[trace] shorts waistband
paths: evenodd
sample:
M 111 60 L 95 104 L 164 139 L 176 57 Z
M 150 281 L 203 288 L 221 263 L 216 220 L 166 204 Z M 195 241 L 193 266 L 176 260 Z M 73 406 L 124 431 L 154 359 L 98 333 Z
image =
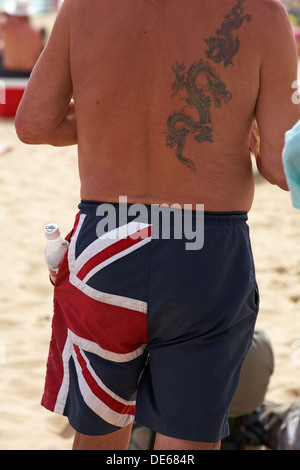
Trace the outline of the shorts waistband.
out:
M 116 202 L 81 200 L 78 206 L 80 213 L 90 215 L 103 215 L 101 214 L 97 213 L 99 206 L 106 205 L 111 206 L 118 212 L 122 206 L 122 208 L 128 210 L 131 206 L 135 206 L 138 211 L 138 206 L 142 206 L 147 209 L 148 217 L 152 211 L 159 210 L 166 210 L 175 211 L 186 210 L 193 213 L 196 216 L 199 211 L 195 210 L 191 210 L 186 208 L 175 207 L 171 205 L 165 207 L 157 204 L 149 205 L 137 203 L 122 203 Z M 204 220 L 207 222 L 221 222 L 225 223 L 232 222 L 240 223 L 248 220 L 248 213 L 245 211 L 221 211 L 217 212 L 204 210 Z

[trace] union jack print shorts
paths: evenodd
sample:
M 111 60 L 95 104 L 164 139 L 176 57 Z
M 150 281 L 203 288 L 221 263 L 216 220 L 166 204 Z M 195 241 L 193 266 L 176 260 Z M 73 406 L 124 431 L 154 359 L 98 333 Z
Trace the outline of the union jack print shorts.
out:
M 170 236 L 153 235 L 154 226 L 150 216 L 150 206 L 146 206 L 148 216 L 142 221 L 131 215 L 126 222 L 118 220 L 121 205 L 82 201 L 72 230 L 66 238 L 71 242 L 60 266 L 54 290 L 54 313 L 52 323 L 52 333 L 42 405 L 52 411 L 67 416 L 72 427 L 80 433 L 88 435 L 101 435 L 110 433 L 135 421 L 159 433 L 181 439 L 208 442 L 216 442 L 228 434 L 228 408 L 236 390 L 243 360 L 251 343 L 259 302 L 246 213 L 204 213 L 204 245 L 198 250 L 188 250 L 184 233 L 179 237 L 174 235 L 174 224 L 170 217 Z M 115 209 L 116 222 L 106 217 L 110 206 Z M 195 223 L 197 211 L 192 211 L 192 219 Z

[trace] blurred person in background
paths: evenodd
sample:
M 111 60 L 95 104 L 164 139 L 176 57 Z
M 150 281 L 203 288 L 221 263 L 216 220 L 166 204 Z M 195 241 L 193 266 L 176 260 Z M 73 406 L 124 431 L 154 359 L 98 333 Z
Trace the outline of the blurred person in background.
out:
M 31 11 L 29 2 L 26 0 L 16 0 L 6 4 L 0 13 L 0 77 L 28 77 L 31 71 L 43 49 L 44 45 L 44 30 L 31 25 L 30 18 Z

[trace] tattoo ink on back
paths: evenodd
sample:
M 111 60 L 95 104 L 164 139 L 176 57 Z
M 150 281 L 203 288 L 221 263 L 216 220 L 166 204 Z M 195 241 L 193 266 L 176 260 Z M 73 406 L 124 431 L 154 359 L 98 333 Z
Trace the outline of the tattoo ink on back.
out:
M 183 63 L 176 62 L 172 67 L 175 76 L 175 80 L 172 86 L 172 97 L 176 95 L 181 91 L 185 91 L 185 106 L 179 111 L 175 111 L 169 115 L 167 122 L 167 135 L 166 142 L 168 147 L 175 150 L 175 154 L 178 160 L 194 172 L 196 172 L 196 165 L 190 158 L 183 155 L 186 140 L 190 135 L 197 143 L 208 142 L 213 142 L 213 127 L 210 110 L 212 105 L 219 107 L 231 100 L 232 96 L 231 92 L 227 90 L 226 85 L 217 74 L 215 70 L 209 62 L 201 59 L 190 66 L 187 71 Z M 223 62 L 224 67 L 232 65 L 234 56 L 238 53 L 240 45 L 238 35 L 234 35 L 234 31 L 240 28 L 244 22 L 250 23 L 252 17 L 244 12 L 243 4 L 245 0 L 237 0 L 237 3 L 225 17 L 220 29 L 216 29 L 216 35 L 204 40 L 209 48 L 206 52 L 206 58 L 218 64 Z

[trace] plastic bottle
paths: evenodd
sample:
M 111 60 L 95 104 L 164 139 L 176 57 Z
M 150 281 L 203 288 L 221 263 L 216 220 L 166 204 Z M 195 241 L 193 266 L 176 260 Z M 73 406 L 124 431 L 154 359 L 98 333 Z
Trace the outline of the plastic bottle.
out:
M 47 264 L 49 271 L 51 281 L 55 284 L 57 273 L 62 260 L 67 249 L 69 244 L 66 240 L 61 237 L 59 228 L 57 224 L 52 223 L 47 225 L 44 229 L 45 236 L 47 240 L 47 244 L 45 250 L 45 260 Z

